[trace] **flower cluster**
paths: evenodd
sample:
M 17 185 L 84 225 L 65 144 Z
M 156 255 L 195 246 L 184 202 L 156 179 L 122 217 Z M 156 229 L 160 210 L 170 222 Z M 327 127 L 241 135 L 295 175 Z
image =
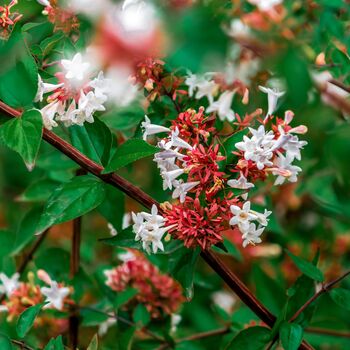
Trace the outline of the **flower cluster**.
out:
M 59 83 L 57 84 L 44 83 L 39 75 L 38 91 L 34 102 L 43 102 L 44 94 L 51 93 L 46 99 L 48 104 L 41 109 L 44 125 L 49 130 L 58 125 L 56 121 L 62 121 L 66 126 L 75 125 L 83 125 L 85 121 L 91 123 L 94 121 L 93 114 L 97 111 L 105 111 L 104 103 L 107 101 L 110 88 L 110 81 L 105 79 L 102 71 L 91 80 L 90 63 L 84 62 L 81 54 L 77 53 L 72 60 L 64 59 L 60 61 L 61 72 L 55 73 Z
M 298 139 L 298 134 L 304 134 L 307 130 L 306 126 L 290 127 L 294 114 L 287 110 L 283 119 L 274 116 L 278 100 L 285 93 L 260 86 L 260 90 L 268 95 L 268 109 L 265 117 L 260 119 L 263 110 L 258 110 L 242 119 L 237 115 L 238 122 L 232 123 L 231 127 L 238 126 L 235 131 L 224 140 L 220 139 L 214 123 L 216 118 L 220 118 L 221 109 L 214 110 L 212 115 L 206 116 L 202 106 L 198 112 L 190 109 L 179 114 L 169 127 L 153 124 L 147 116 L 141 126 L 144 131 L 144 141 L 151 135 L 166 133 L 167 137 L 160 139 L 158 146 L 161 150 L 153 156 L 163 179 L 163 189 L 172 191 L 173 204 L 167 203 L 161 205 L 162 215 L 158 214 L 157 208 L 154 206 L 151 214 L 143 212 L 133 216 L 136 240 L 142 240 L 144 249 L 149 253 L 151 243 L 155 252 L 163 247 L 162 238 L 167 231 L 173 238 L 183 240 L 186 247 L 200 246 L 203 250 L 221 242 L 223 238 L 222 232 L 231 228 L 239 229 L 242 235 L 242 245 L 255 244 L 262 242 L 260 237 L 268 223 L 270 212 L 266 209 L 261 213 L 251 208 L 251 201 L 247 200 L 249 191 L 255 187 L 255 181 L 264 180 L 270 175 L 275 176 L 275 185 L 282 185 L 285 181 L 296 182 L 301 168 L 293 164 L 294 160 L 300 160 L 301 156 L 300 151 L 307 143 Z M 189 88 L 189 95 L 193 95 L 196 88 L 197 98 L 203 98 L 205 90 L 210 103 L 211 90 L 215 83 L 209 80 L 202 80 Z M 229 142 L 231 136 L 235 141 L 229 153 L 225 148 L 225 141 Z M 226 115 L 231 115 L 229 107 L 222 112 Z M 261 124 L 256 129 L 252 126 L 257 122 Z M 202 84 L 207 87 L 202 91 Z M 226 118 L 229 122 L 233 118 Z M 242 137 L 241 142 L 237 136 Z
M 0 39 L 2 38 L 7 39 L 14 24 L 19 21 L 22 17 L 22 15 L 17 13 L 11 13 L 11 8 L 17 4 L 19 2 L 16 0 L 12 0 L 9 5 L 0 6 Z
M 19 274 L 17 273 L 10 277 L 7 276 L 3 273 L 0 274 L 0 279 L 1 283 L 0 287 L 0 291 L 7 296 L 0 306 L 0 311 L 8 312 L 8 319 L 9 321 L 20 315 L 24 310 L 31 306 L 41 303 L 45 303 L 44 309 L 55 309 L 60 311 L 64 311 L 65 303 L 72 302 L 67 298 L 72 291 L 71 288 L 66 286 L 51 279 L 49 275 L 44 270 L 39 270 L 37 273 L 37 277 L 49 286 L 41 286 L 35 282 L 34 273 L 28 273 L 28 282 L 19 282 Z
M 144 304 L 152 318 L 158 318 L 165 314 L 170 315 L 177 311 L 184 301 L 181 286 L 175 280 L 159 271 L 157 267 L 153 265 L 140 253 L 130 251 L 127 259 L 123 259 L 124 263 L 113 269 L 104 271 L 107 278 L 106 284 L 114 291 L 121 292 L 125 290 L 129 287 L 138 289 L 138 293 L 127 303 L 126 308 L 130 309 L 136 304 Z

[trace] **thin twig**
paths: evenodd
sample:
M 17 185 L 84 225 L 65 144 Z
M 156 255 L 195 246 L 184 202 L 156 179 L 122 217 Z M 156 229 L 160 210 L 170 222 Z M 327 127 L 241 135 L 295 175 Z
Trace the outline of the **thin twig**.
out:
M 191 335 L 187 337 L 182 338 L 175 340 L 176 343 L 180 343 L 186 341 L 192 341 L 199 340 L 210 337 L 219 335 L 223 335 L 229 333 L 230 331 L 230 327 L 225 327 L 218 329 L 200 333 Z
M 28 350 L 33 350 L 35 349 L 31 347 L 22 341 L 18 341 L 18 340 L 11 339 L 11 342 L 15 345 L 21 348 L 21 349 Z
M 335 285 L 345 278 L 350 274 L 350 271 L 348 271 L 333 281 L 330 282 L 321 286 L 323 287 L 316 293 L 300 307 L 294 315 L 290 318 L 289 322 L 293 322 L 304 310 L 318 298 L 323 294 L 329 291 Z
M 330 79 L 329 82 L 334 85 L 349 93 L 350 93 L 350 87 L 339 81 L 335 79 Z
M 338 337 L 350 338 L 350 333 L 347 333 L 330 329 L 327 329 L 315 327 L 309 327 L 305 329 L 306 332 L 311 333 L 325 335 L 331 336 Z
M 116 187 L 135 200 L 147 208 L 151 208 L 153 204 L 160 206 L 153 198 L 120 176 L 114 173 L 102 174 L 103 168 L 80 152 L 67 142 L 45 128 L 43 131 L 43 139 L 74 161 L 84 169 L 94 175 L 100 178 L 104 181 Z M 201 254 L 202 258 L 209 264 L 213 270 L 217 272 L 230 288 L 241 298 L 243 302 L 267 324 L 272 327 L 275 321 L 275 317 L 263 306 L 249 290 L 216 255 L 208 251 L 203 251 Z M 14 117 L 18 117 L 21 113 L 8 106 L 0 101 L 0 109 Z M 314 349 L 304 340 L 299 349 Z
M 135 323 L 123 317 L 116 314 L 107 312 L 87 306 L 80 306 L 79 308 L 82 310 L 86 310 L 93 311 L 93 312 L 108 316 L 108 317 L 113 318 L 123 323 L 132 327 L 135 327 L 136 325 Z M 151 331 L 144 327 L 140 329 L 140 331 L 156 340 L 160 341 L 161 342 L 166 342 L 166 340 Z

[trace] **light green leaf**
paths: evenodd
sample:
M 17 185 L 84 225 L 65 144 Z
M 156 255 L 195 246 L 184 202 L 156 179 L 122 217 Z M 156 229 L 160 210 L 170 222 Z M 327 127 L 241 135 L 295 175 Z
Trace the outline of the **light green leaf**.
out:
M 88 346 L 87 350 L 98 350 L 98 338 L 97 334 L 95 334 L 90 343 Z
M 256 327 L 251 327 L 241 331 L 233 338 L 226 349 L 229 350 L 263 350 L 270 341 L 270 336 L 271 332 L 267 327 L 254 326 Z
M 30 307 L 21 313 L 18 319 L 16 326 L 16 330 L 19 337 L 22 338 L 27 334 L 32 327 L 36 318 L 44 305 L 46 304 L 42 303 Z
M 350 290 L 349 290 L 342 288 L 335 288 L 337 289 L 333 289 L 330 291 L 330 295 L 332 299 L 336 304 L 345 309 L 350 311 Z
M 324 281 L 324 276 L 322 272 L 314 265 L 312 263 L 305 260 L 297 256 L 296 256 L 287 250 L 286 251 L 286 252 L 301 272 L 312 279 L 313 279 L 320 282 Z
M 146 142 L 142 140 L 138 139 L 130 139 L 118 147 L 110 162 L 104 170 L 103 173 L 107 173 L 115 171 L 135 161 L 152 155 L 159 151 L 157 147 L 150 145 Z
M 63 344 L 62 337 L 61 335 L 56 338 L 51 338 L 49 342 L 45 347 L 44 350 L 64 350 L 64 346 Z
M 282 343 L 284 350 L 297 350 L 299 347 L 302 341 L 303 337 L 303 329 L 299 324 L 293 323 L 283 322 L 280 329 L 280 339 Z
M 126 290 L 117 293 L 117 297 L 115 302 L 114 305 L 117 309 L 121 306 L 125 304 L 138 294 L 138 290 L 134 288 L 127 288 Z
M 98 179 L 88 175 L 74 177 L 70 182 L 60 185 L 49 198 L 39 222 L 37 229 L 37 233 L 41 233 L 52 225 L 68 221 L 85 214 L 97 207 L 105 199 L 105 185 Z
M 43 123 L 41 113 L 37 110 L 34 109 L 27 111 L 21 116 L 8 121 L 0 127 L 0 141 L 13 150 L 20 154 L 26 164 L 27 168 L 31 171 L 34 167 L 42 136 Z

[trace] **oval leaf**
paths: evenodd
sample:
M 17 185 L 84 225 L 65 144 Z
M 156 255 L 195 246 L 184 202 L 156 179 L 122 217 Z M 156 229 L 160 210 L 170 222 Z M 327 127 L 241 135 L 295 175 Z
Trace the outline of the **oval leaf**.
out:
M 20 154 L 29 170 L 33 169 L 39 148 L 42 136 L 43 125 L 41 113 L 37 110 L 33 109 L 26 112 L 21 116 L 8 121 L 0 127 L 0 140 L 8 147 Z
M 115 171 L 135 161 L 152 155 L 159 151 L 158 147 L 153 146 L 142 140 L 138 139 L 130 139 L 118 147 L 110 162 L 104 170 L 103 173 L 107 173 Z
M 298 268 L 301 272 L 312 279 L 313 279 L 320 282 L 324 281 L 324 276 L 323 274 L 316 266 L 309 262 L 297 256 L 296 256 L 287 250 L 286 251 L 287 253 Z
M 284 350 L 297 350 L 299 347 L 302 341 L 303 337 L 303 328 L 298 324 L 285 322 L 281 324 L 280 333 L 280 337 Z
M 97 334 L 95 334 L 90 343 L 88 346 L 87 350 L 98 350 L 98 338 Z
M 226 349 L 229 350 L 260 350 L 265 349 L 265 346 L 269 343 L 271 331 L 267 327 L 254 326 L 256 327 L 251 327 L 241 331 L 231 341 Z
M 45 207 L 37 228 L 37 233 L 41 233 L 52 225 L 68 221 L 85 214 L 98 206 L 105 199 L 105 186 L 100 180 L 91 176 L 85 175 L 75 177 L 69 182 L 62 185 L 57 188 L 49 199 Z
M 13 347 L 11 341 L 6 335 L 2 334 L 0 334 L 0 349 L 3 350 L 13 350 Z
M 336 304 L 345 309 L 350 311 L 350 291 L 346 289 L 342 288 L 335 288 L 337 289 L 333 289 L 330 291 L 330 295 L 332 299 Z
M 22 338 L 27 334 L 32 327 L 34 322 L 40 311 L 44 305 L 44 303 L 42 303 L 30 307 L 21 313 L 18 319 L 16 326 L 16 330 L 19 337 Z

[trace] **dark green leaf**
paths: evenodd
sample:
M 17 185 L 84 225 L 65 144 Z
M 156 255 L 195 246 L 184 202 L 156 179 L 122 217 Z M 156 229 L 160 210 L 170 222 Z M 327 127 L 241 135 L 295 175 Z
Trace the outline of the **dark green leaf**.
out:
M 152 155 L 159 151 L 158 147 L 153 146 L 142 140 L 138 139 L 130 139 L 118 147 L 110 162 L 104 170 L 103 173 L 107 173 L 115 171 L 125 166 L 138 160 Z
M 333 289 L 330 291 L 330 295 L 333 301 L 342 308 L 343 308 L 350 311 L 350 291 L 346 289 L 342 288 L 335 288 L 337 289 Z
M 133 319 L 136 324 L 140 324 L 141 326 L 145 326 L 149 323 L 150 319 L 150 315 L 147 309 L 143 304 L 139 304 L 135 309 L 133 313 Z
M 229 345 L 226 349 L 229 350 L 263 350 L 269 342 L 271 332 L 268 328 L 256 326 L 257 327 L 251 327 L 241 331 L 233 338 Z
M 44 303 L 42 303 L 30 307 L 21 313 L 18 319 L 16 326 L 16 330 L 19 337 L 22 338 L 27 334 L 32 327 L 36 318 L 44 305 Z
M 121 306 L 125 304 L 138 294 L 138 290 L 134 288 L 127 288 L 126 290 L 122 292 L 118 292 L 115 304 L 114 303 L 115 308 L 119 308 Z
M 0 349 L 3 350 L 13 350 L 13 347 L 10 339 L 4 334 L 0 333 Z
M 105 196 L 105 186 L 100 180 L 91 176 L 85 175 L 83 176 L 77 176 L 69 182 L 64 184 L 57 188 L 49 199 L 46 205 L 37 228 L 37 233 L 40 233 L 52 225 L 68 221 L 87 213 L 98 206 L 103 200 Z
M 302 341 L 303 337 L 303 329 L 299 324 L 293 323 L 283 322 L 280 329 L 280 337 L 284 350 L 297 350 Z
M 33 109 L 26 112 L 21 116 L 8 121 L 0 127 L 0 140 L 7 146 L 20 154 L 26 164 L 27 167 L 30 171 L 34 167 L 41 140 L 43 124 L 41 113 L 37 110 Z
M 51 338 L 50 340 L 45 347 L 44 350 L 64 350 L 64 344 L 63 346 L 62 336 L 58 336 L 57 338 Z
M 99 240 L 105 244 L 117 247 L 136 248 L 140 250 L 141 246 L 139 241 L 135 241 L 135 234 L 133 231 L 132 226 L 129 226 L 129 227 L 125 229 L 120 232 L 115 236 L 107 238 L 101 239 Z
M 301 272 L 312 279 L 313 279 L 320 282 L 324 281 L 324 276 L 323 274 L 316 266 L 309 262 L 301 258 L 296 256 L 287 250 L 286 251 L 287 253 L 298 268 Z

